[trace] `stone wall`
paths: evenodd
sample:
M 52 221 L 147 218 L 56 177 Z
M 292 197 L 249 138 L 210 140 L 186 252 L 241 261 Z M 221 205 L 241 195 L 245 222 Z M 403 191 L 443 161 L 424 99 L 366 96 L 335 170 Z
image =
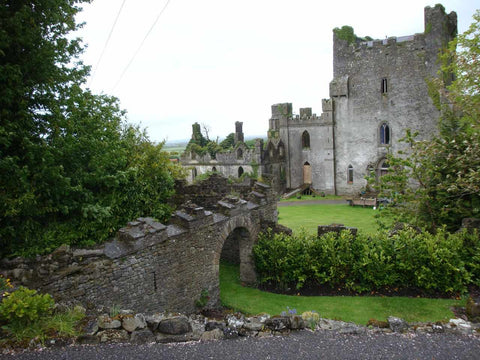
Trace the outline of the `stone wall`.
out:
M 238 241 L 238 255 L 242 282 L 251 283 L 256 281 L 251 251 L 260 230 L 277 223 L 276 202 L 269 187 L 262 184 L 257 183 L 246 200 L 231 196 L 218 201 L 215 213 L 190 202 L 177 211 L 167 225 L 161 224 L 150 218 L 141 218 L 130 223 L 119 231 L 116 237 L 103 245 L 93 249 L 73 249 L 63 246 L 50 255 L 29 259 L 3 260 L 0 264 L 1 273 L 19 283 L 53 295 L 57 301 L 79 302 L 86 305 L 99 303 L 105 306 L 115 305 L 134 310 L 151 311 L 176 311 L 189 313 L 195 311 L 195 301 L 199 299 L 203 290 L 209 291 L 209 306 L 219 305 L 219 263 L 225 241 L 231 234 L 242 233 L 241 237 L 235 237 Z

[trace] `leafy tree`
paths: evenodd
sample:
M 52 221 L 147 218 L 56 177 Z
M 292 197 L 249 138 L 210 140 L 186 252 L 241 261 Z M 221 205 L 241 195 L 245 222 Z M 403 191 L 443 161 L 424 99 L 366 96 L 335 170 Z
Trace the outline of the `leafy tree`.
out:
M 221 148 L 226 150 L 229 149 L 233 148 L 235 144 L 235 135 L 234 133 L 230 133 L 225 139 L 220 142 L 220 144 Z
M 409 151 L 389 156 L 390 173 L 382 178 L 379 185 L 381 196 L 389 197 L 393 201 L 381 214 L 393 217 L 398 220 L 417 224 L 435 230 L 438 226 L 446 225 L 448 229 L 455 230 L 460 226 L 462 218 L 479 216 L 480 210 L 480 34 L 480 11 L 476 11 L 472 25 L 466 32 L 460 35 L 452 42 L 441 57 L 443 63 L 440 74 L 440 78 L 432 80 L 429 84 L 432 99 L 441 111 L 439 122 L 439 134 L 429 141 L 416 141 L 416 135 L 408 130 L 404 140 L 409 146 Z
M 161 150 L 163 144 L 155 145 L 137 128 L 127 124 L 117 99 L 104 95 L 96 95 L 82 88 L 90 69 L 78 60 L 82 51 L 81 40 L 69 37 L 69 33 L 79 28 L 74 17 L 80 10 L 78 4 L 86 3 L 90 0 L 8 0 L 0 4 L 0 133 L 0 255 L 29 255 L 50 251 L 62 243 L 82 245 L 103 241 L 126 222 L 138 216 L 156 216 L 160 219 L 168 218 L 169 211 L 165 204 L 173 190 L 172 166 Z

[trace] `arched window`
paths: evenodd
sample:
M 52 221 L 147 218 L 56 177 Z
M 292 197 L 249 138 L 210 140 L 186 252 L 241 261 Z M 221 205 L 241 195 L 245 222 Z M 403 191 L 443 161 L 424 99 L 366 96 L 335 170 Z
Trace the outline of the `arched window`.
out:
M 353 182 L 354 177 L 353 170 L 353 166 L 351 165 L 349 165 L 347 171 L 347 182 L 350 184 L 354 183 Z
M 380 130 L 380 144 L 382 145 L 386 145 L 390 144 L 390 131 L 389 126 L 385 123 L 383 123 L 380 127 L 379 132 Z
M 270 159 L 273 159 L 275 155 L 275 151 L 274 147 L 272 143 L 269 143 L 268 148 L 268 155 Z
M 197 176 L 197 169 L 194 167 L 192 170 L 192 178 L 194 181 Z
M 308 132 L 308 131 L 305 130 L 302 135 L 302 148 L 305 149 L 309 149 L 310 147 L 310 136 Z
M 238 176 L 239 178 L 243 175 L 244 171 L 245 170 L 241 167 L 239 167 L 238 170 Z
M 240 148 L 238 148 L 237 151 L 237 159 L 242 159 L 243 155 L 243 150 Z
M 389 170 L 389 165 L 386 159 L 384 159 L 380 161 L 377 168 L 377 174 L 378 178 L 387 174 Z
M 285 154 L 285 149 L 283 143 L 280 143 L 278 147 L 279 156 L 282 160 L 284 158 Z
M 212 168 L 212 172 L 217 172 L 217 168 L 215 166 Z

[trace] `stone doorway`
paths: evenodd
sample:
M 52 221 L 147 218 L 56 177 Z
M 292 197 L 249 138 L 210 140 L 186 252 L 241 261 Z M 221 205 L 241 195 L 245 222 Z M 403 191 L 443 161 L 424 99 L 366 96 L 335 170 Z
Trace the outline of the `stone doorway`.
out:
M 305 162 L 303 166 L 303 183 L 306 184 L 312 184 L 312 174 L 311 165 L 307 162 Z

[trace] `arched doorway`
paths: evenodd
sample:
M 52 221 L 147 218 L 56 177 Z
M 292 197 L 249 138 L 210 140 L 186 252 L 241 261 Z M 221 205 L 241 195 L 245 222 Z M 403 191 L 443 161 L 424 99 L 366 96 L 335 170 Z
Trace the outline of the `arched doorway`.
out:
M 243 283 L 253 284 L 256 280 L 255 268 L 252 253 L 253 246 L 257 238 L 259 229 L 259 224 L 250 217 L 239 216 L 233 218 L 225 224 L 222 230 L 220 230 L 215 255 L 214 265 L 217 269 L 217 274 L 219 274 L 220 262 L 223 261 L 239 265 L 240 279 Z
M 311 165 L 307 162 L 305 162 L 303 166 L 303 183 L 306 184 L 312 184 L 312 176 Z
M 239 167 L 238 170 L 238 176 L 239 178 L 243 175 L 244 171 L 243 167 Z
M 239 265 L 241 264 L 240 255 L 240 246 L 242 242 L 249 240 L 249 234 L 248 229 L 241 227 L 234 229 L 234 230 L 227 238 L 224 243 L 221 253 L 220 257 L 220 261 L 224 261 L 232 264 Z

